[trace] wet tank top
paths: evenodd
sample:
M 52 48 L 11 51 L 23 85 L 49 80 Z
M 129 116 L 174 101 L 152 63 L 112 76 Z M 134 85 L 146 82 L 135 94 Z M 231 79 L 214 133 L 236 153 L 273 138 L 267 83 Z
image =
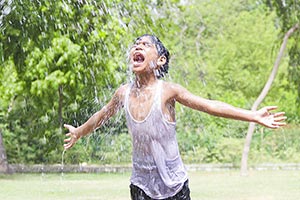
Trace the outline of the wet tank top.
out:
M 129 95 L 133 84 L 130 84 L 126 92 L 124 105 L 128 128 L 132 138 L 132 145 L 133 149 L 132 156 L 132 162 L 133 166 L 131 179 L 131 183 L 139 187 L 149 196 L 154 199 L 164 199 L 173 196 L 180 191 L 184 183 L 187 179 L 187 173 L 180 156 L 176 136 L 176 123 L 167 121 L 163 114 L 161 106 L 162 80 L 160 80 L 157 86 L 151 109 L 145 119 L 139 121 L 134 119 L 129 110 Z

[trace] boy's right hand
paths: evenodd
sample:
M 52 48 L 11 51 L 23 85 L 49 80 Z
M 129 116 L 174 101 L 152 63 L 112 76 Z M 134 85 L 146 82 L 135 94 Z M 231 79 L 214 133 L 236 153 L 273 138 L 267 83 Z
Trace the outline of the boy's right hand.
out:
M 64 124 L 64 127 L 68 129 L 69 131 L 70 132 L 65 135 L 69 138 L 66 138 L 64 141 L 65 145 L 64 143 L 64 149 L 66 150 L 71 148 L 76 142 L 80 137 L 78 137 L 78 134 L 76 132 L 76 128 L 70 125 L 66 124 Z

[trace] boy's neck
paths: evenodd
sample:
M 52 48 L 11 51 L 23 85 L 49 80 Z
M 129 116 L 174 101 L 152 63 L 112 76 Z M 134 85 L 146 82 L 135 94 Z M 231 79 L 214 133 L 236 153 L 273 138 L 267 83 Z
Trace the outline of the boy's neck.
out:
M 142 76 L 140 75 L 136 75 L 135 84 L 137 88 L 143 88 L 153 85 L 158 80 L 155 76 L 151 75 L 146 75 Z

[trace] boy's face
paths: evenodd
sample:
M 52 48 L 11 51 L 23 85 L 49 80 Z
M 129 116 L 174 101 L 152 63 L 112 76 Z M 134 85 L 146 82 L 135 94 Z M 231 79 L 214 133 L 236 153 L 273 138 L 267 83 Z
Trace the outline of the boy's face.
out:
M 130 50 L 130 63 L 132 67 L 132 71 L 137 74 L 139 73 L 152 72 L 157 66 L 157 61 L 159 57 L 156 47 L 153 43 L 150 37 L 146 36 L 144 36 L 137 40 Z

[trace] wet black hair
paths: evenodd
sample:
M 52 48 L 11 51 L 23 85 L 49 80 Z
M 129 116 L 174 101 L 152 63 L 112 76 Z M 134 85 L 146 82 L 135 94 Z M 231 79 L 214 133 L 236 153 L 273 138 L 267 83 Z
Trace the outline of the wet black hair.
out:
M 158 73 L 156 75 L 157 78 L 161 78 L 165 76 L 168 72 L 169 67 L 169 63 L 170 55 L 168 50 L 163 44 L 160 40 L 159 38 L 154 35 L 150 34 L 144 34 L 136 39 L 135 42 L 139 40 L 143 37 L 147 37 L 151 38 L 152 43 L 155 45 L 159 56 L 164 56 L 166 57 L 166 61 L 165 64 L 158 69 Z

